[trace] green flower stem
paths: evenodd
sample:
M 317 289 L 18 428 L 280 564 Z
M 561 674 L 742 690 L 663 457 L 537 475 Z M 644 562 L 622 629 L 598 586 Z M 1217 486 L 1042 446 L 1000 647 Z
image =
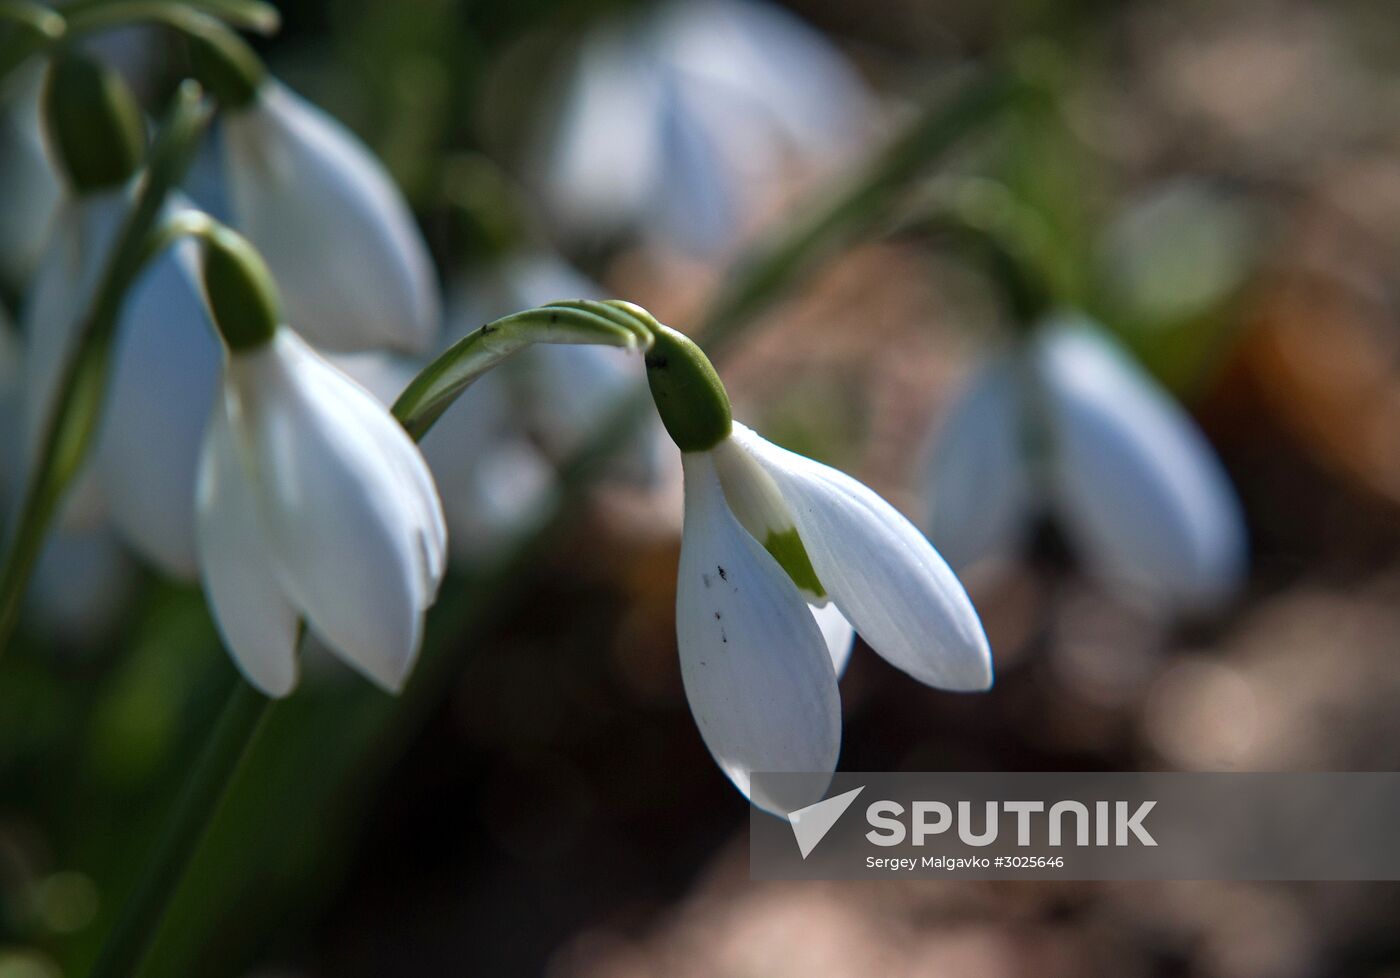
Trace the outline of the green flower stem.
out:
M 576 300 L 554 303 L 508 316 L 478 328 L 438 357 L 415 377 L 393 406 L 393 413 L 413 438 L 420 439 L 461 393 L 476 379 L 512 355 L 535 343 L 612 345 L 629 349 L 647 349 L 651 346 L 650 316 L 626 303 Z
M 333 760 L 339 772 L 319 781 L 316 797 L 299 797 L 297 807 L 326 806 L 334 794 L 334 810 L 346 810 L 347 783 L 364 793 L 373 788 L 440 705 L 458 663 L 458 650 L 480 644 L 460 640 L 463 633 L 479 634 L 501 607 L 511 585 L 546 547 L 549 531 L 569 515 L 604 464 L 636 430 L 651 399 L 645 390 L 613 408 L 594 436 L 560 465 L 560 487 L 547 511 L 466 588 L 454 588 L 433 611 L 423 657 L 399 702 L 384 701 L 379 694 L 360 720 L 370 729 L 358 731 L 360 748 Z M 820 256 L 850 239 L 853 230 L 879 220 L 900 189 L 964 136 L 988 120 L 1010 97 L 1006 82 L 976 81 L 948 104 L 932 107 L 864 173 L 874 185 L 849 184 L 836 199 L 815 205 L 804 218 L 748 258 L 749 264 L 731 277 L 705 319 L 707 344 L 712 353 L 726 346 Z M 586 342 L 645 346 L 639 335 L 651 327 L 641 312 L 622 303 L 560 303 L 505 318 L 473 333 L 424 370 L 394 406 L 395 416 L 419 439 L 461 391 L 486 370 L 530 342 Z M 219 825 L 215 834 L 251 854 L 261 849 L 242 825 Z M 294 699 L 272 710 L 274 727 L 300 732 L 295 722 L 278 723 L 298 708 Z M 244 807 L 258 804 L 248 785 L 240 781 L 229 790 Z M 224 899 L 205 874 L 197 898 L 204 903 Z M 144 916 L 143 948 L 156 937 L 157 917 Z M 270 741 L 258 746 L 258 754 L 281 754 Z M 226 887 L 240 886 L 215 869 L 212 875 Z M 274 894 L 258 889 L 259 903 L 265 907 Z M 271 924 L 279 911 L 269 906 L 265 917 Z M 256 731 L 249 723 L 245 737 L 250 743 Z M 283 833 L 287 826 L 280 824 L 265 831 Z M 177 882 L 183 871 L 164 877 Z M 551 321 L 550 310 L 559 311 L 560 319 Z M 449 630 L 458 641 L 443 641 Z
M 64 17 L 52 8 L 32 0 L 0 0 L 0 20 L 22 27 L 44 41 L 53 41 L 63 37 L 66 27 Z
M 173 810 L 137 888 L 125 905 L 90 974 L 90 978 L 129 978 L 137 971 L 191 856 L 196 852 L 217 809 L 242 762 L 256 740 L 273 702 L 238 677 Z
M 83 463 L 98 426 L 106 388 L 110 352 L 125 295 L 138 276 L 148 255 L 147 241 L 155 229 L 167 197 L 182 178 L 209 119 L 209 108 L 197 84 L 186 83 L 179 91 L 156 140 L 140 193 L 123 227 L 75 341 L 71 357 L 62 374 L 42 444 L 28 479 L 0 571 L 0 653 L 4 652 L 17 621 L 23 595 L 62 496 Z
M 696 329 L 713 355 L 716 347 L 783 296 L 793 282 L 820 260 L 837 251 L 883 217 L 905 189 L 939 159 L 965 141 L 973 132 L 997 119 L 1022 91 L 1022 83 L 1010 73 L 986 72 L 963 84 L 951 97 L 928 106 L 884 150 L 846 180 L 844 184 L 797 211 L 797 218 L 743 257 L 709 309 L 701 329 Z
M 75 0 L 64 7 L 71 29 L 85 33 L 96 32 L 133 23 L 164 23 L 178 28 L 180 16 L 192 12 L 214 17 L 233 28 L 268 35 L 276 33 L 281 25 L 280 13 L 274 5 L 257 0 Z

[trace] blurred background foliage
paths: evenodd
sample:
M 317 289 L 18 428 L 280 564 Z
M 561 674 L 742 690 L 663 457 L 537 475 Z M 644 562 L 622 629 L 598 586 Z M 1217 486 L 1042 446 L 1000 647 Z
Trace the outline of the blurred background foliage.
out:
M 922 446 L 972 362 L 1004 336 L 1009 313 L 979 267 L 909 226 L 921 200 L 972 176 L 998 181 L 1014 199 L 1030 260 L 1057 301 L 1095 314 L 1190 406 L 1221 453 L 1248 509 L 1255 564 L 1248 595 L 1214 619 L 1171 625 L 1118 602 L 1081 578 L 1051 537 L 1007 577 L 971 584 L 997 654 L 998 685 L 988 696 L 958 697 L 900 682 L 885 664 L 859 651 L 844 684 L 847 724 L 842 767 L 860 769 L 1390 769 L 1399 761 L 1400 509 L 1400 353 L 1395 286 L 1400 248 L 1400 16 L 1391 4 L 1294 0 L 974 3 L 967 0 L 794 0 L 784 4 L 840 46 L 872 89 L 866 132 L 844 152 L 766 183 L 737 241 L 708 256 L 626 234 L 557 234 L 530 181 L 542 128 L 558 109 L 579 38 L 601 20 L 635 15 L 647 0 L 329 1 L 284 4 L 282 32 L 256 44 L 282 79 L 358 131 L 386 162 L 417 209 L 449 286 L 526 225 L 607 288 L 683 328 L 694 322 L 741 246 L 787 219 L 975 61 L 1029 65 L 1042 89 L 915 192 L 889 229 L 833 259 L 736 344 L 719 364 L 744 415 L 787 445 L 851 469 L 914 514 Z M 275 714 L 186 882 L 148 973 L 161 976 L 546 974 L 563 976 L 722 975 L 1379 975 L 1400 973 L 1395 888 L 1375 885 L 1123 884 L 749 884 L 743 806 L 708 758 L 684 706 L 671 620 L 679 499 L 615 487 L 573 501 L 526 550 L 455 574 L 444 589 L 423 661 L 402 700 L 390 700 L 327 662 Z M 0 665 L 0 978 L 78 975 L 102 938 L 233 675 L 199 597 L 128 565 L 116 579 L 126 594 L 96 632 L 52 627 L 36 617 Z M 153 104 L 183 73 L 180 48 L 155 31 L 141 37 L 145 95 Z M 482 191 L 481 172 L 526 190 Z

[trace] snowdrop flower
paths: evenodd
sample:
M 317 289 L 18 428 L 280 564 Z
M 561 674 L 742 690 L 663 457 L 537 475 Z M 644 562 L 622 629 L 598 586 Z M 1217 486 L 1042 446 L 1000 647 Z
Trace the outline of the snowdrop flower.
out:
M 434 600 L 446 566 L 446 526 L 429 468 L 413 442 L 376 398 L 322 358 L 282 322 L 269 275 L 248 243 L 223 230 L 205 240 L 205 281 L 211 309 L 228 347 L 220 387 L 205 434 L 197 492 L 197 537 L 202 581 L 222 637 L 248 681 L 269 696 L 285 696 L 296 686 L 298 621 L 302 619 L 328 648 L 386 690 L 398 691 L 417 657 L 425 610 Z
M 1196 611 L 1224 601 L 1240 584 L 1247 562 L 1247 543 L 1241 506 L 1219 462 L 1203 436 L 1172 398 L 1102 331 L 1084 320 L 1062 318 L 1043 325 L 1025 347 L 986 366 L 954 408 L 934 443 L 929 465 L 931 537 L 959 568 L 1009 553 L 1023 542 L 1036 516 L 1045 510 L 1058 519 L 1095 575 L 1132 599 L 1168 611 Z
M 648 359 L 648 377 L 662 421 L 681 451 L 685 482 L 684 525 L 677 586 L 677 633 L 684 687 L 703 739 L 725 774 L 748 796 L 753 771 L 834 771 L 840 746 L 841 724 L 837 680 L 855 630 L 884 658 L 921 682 L 951 690 L 986 690 L 992 683 L 991 654 L 980 621 L 964 589 L 927 539 L 882 497 L 848 475 L 772 444 L 730 418 L 728 400 L 708 361 L 689 340 L 661 326 Z M 782 812 L 816 799 L 752 797 L 762 808 Z
M 557 122 L 547 134 L 540 181 L 556 218 L 575 229 L 609 233 L 640 224 L 691 251 L 707 254 L 733 243 L 757 185 L 778 175 L 787 155 L 817 161 L 851 142 L 869 108 L 864 88 L 842 56 L 819 33 L 779 7 L 757 0 L 672 0 L 634 20 L 605 24 L 584 37 Z
M 432 348 L 439 328 L 440 312 L 435 274 L 428 251 L 407 204 L 382 165 L 349 130 L 275 80 L 265 76 L 242 100 L 227 105 L 222 126 L 223 168 L 233 222 L 265 256 L 285 297 L 288 318 L 310 342 L 326 350 L 349 351 L 383 348 L 422 353 Z

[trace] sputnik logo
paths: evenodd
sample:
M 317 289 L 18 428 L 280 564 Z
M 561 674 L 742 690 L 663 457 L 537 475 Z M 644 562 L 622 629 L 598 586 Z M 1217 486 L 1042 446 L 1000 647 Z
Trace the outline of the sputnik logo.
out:
M 862 786 L 789 813 L 788 818 L 798 845 L 801 855 L 804 860 L 821 841 L 863 790 Z

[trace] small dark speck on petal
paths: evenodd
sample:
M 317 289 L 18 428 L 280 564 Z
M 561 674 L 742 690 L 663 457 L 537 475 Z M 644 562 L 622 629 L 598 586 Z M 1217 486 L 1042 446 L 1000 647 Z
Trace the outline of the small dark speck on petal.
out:
M 725 569 L 721 566 L 717 565 L 718 574 L 722 580 L 727 580 L 727 573 Z

